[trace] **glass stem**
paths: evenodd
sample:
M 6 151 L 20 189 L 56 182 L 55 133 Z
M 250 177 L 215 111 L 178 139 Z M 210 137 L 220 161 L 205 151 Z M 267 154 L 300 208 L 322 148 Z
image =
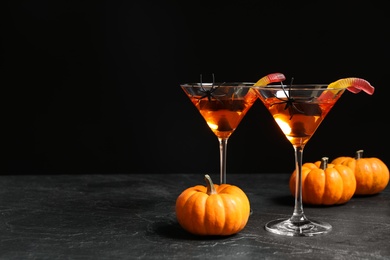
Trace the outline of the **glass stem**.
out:
M 219 142 L 220 154 L 220 184 L 226 184 L 226 166 L 227 150 L 227 146 L 228 138 L 218 138 Z
M 307 221 L 306 217 L 305 217 L 303 209 L 302 196 L 302 164 L 303 152 L 304 146 L 294 146 L 295 156 L 296 178 L 295 200 L 294 211 L 292 216 L 290 220 L 293 222 L 302 222 Z

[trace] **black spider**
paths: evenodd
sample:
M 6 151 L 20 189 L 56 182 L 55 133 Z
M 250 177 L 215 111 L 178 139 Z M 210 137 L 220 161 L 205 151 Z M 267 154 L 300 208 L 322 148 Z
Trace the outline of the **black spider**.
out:
M 221 85 L 215 86 L 215 81 L 214 74 L 212 74 L 213 80 L 211 87 L 209 90 L 207 90 L 203 87 L 202 80 L 202 73 L 200 76 L 200 92 L 204 93 L 204 95 L 197 99 L 199 100 L 199 101 L 207 97 L 207 98 L 209 102 L 214 98 L 220 101 L 218 98 L 219 97 L 225 96 L 225 94 L 218 95 L 214 94 L 213 94 L 218 88 L 224 84 L 223 82 Z
M 289 109 L 290 116 L 290 120 L 293 118 L 294 114 L 295 114 L 300 113 L 298 114 L 315 115 L 321 115 L 321 110 L 318 106 L 317 104 L 312 104 L 315 105 L 314 111 L 312 107 L 308 112 L 305 106 L 305 111 L 304 111 L 298 107 L 301 104 L 307 103 L 307 101 L 310 101 L 314 99 L 314 97 L 304 98 L 294 98 L 289 96 L 289 93 L 291 93 L 291 88 L 293 80 L 292 78 L 289 89 L 289 92 L 286 92 L 286 90 L 283 85 L 282 83 L 281 86 L 284 93 L 287 98 L 287 100 L 274 96 L 278 99 L 282 101 L 271 104 L 271 106 L 278 104 L 284 104 L 285 102 L 285 106 L 284 110 Z

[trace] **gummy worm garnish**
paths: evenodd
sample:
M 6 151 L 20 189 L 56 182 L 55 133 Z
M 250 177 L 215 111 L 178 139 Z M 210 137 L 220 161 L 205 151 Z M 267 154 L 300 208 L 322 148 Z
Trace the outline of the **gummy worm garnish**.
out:
M 328 85 L 328 88 L 348 88 L 346 89 L 353 93 L 358 93 L 362 90 L 371 96 L 374 92 L 375 88 L 367 81 L 361 78 L 351 77 L 348 78 L 346 78 L 340 79 Z
M 254 85 L 256 87 L 264 87 L 271 83 L 276 82 L 280 82 L 286 79 L 284 75 L 285 74 L 279 73 L 273 73 L 265 76 L 258 80 Z

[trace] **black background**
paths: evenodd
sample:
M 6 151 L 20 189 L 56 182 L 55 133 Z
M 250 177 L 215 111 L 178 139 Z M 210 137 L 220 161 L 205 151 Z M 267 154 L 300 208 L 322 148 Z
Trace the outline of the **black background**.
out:
M 365 157 L 378 157 L 389 165 L 387 113 L 389 42 L 388 13 L 383 1 L 337 1 L 343 4 L 332 4 L 328 1 L 259 1 L 252 0 L 230 1 L 48 1 L 5 1 L 1 10 L 1 58 L 2 154 L 1 173 L 188 173 L 192 172 L 217 173 L 219 168 L 218 141 L 180 88 L 179 83 L 198 81 L 201 73 L 207 81 L 215 74 L 217 81 L 255 81 L 269 73 L 281 72 L 297 83 L 328 83 L 344 77 L 359 77 L 367 80 L 377 88 L 374 95 L 345 93 L 322 124 L 305 148 L 304 161 L 315 161 L 323 157 L 354 156 L 356 150 L 365 149 Z M 294 167 L 293 149 L 281 133 L 261 103 L 257 101 L 230 139 L 228 146 L 228 172 L 291 172 Z

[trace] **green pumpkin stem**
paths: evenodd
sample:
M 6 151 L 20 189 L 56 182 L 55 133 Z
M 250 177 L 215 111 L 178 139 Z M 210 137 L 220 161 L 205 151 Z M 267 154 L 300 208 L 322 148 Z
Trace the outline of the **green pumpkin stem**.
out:
M 319 168 L 323 170 L 325 170 L 328 166 L 328 162 L 329 158 L 327 157 L 322 157 L 320 166 Z
M 355 159 L 358 160 L 356 159 L 361 159 L 363 156 L 363 150 L 358 150 L 356 153 Z
M 211 178 L 208 174 L 205 175 L 205 179 L 207 186 L 207 194 L 209 195 L 213 194 L 217 194 L 216 190 L 214 186 L 213 182 Z

